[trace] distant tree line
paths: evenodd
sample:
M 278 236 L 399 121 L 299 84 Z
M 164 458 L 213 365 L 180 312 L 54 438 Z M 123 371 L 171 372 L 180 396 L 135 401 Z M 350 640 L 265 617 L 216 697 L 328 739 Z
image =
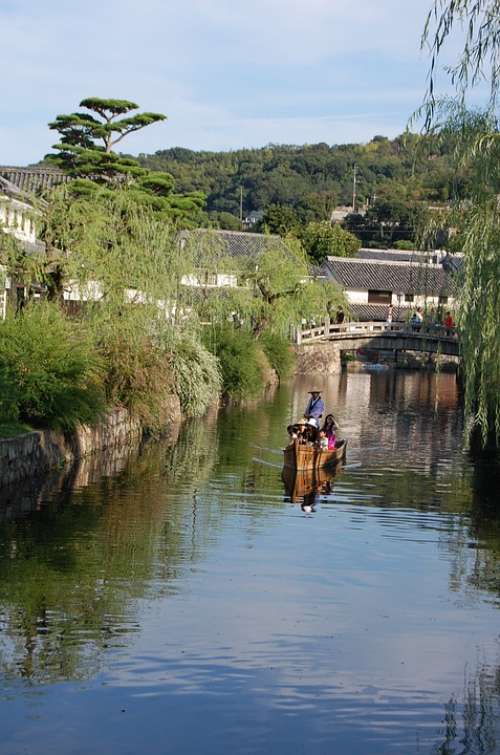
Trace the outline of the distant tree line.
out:
M 266 230 L 284 235 L 313 223 L 328 221 L 335 206 L 353 206 L 353 172 L 356 165 L 356 195 L 354 211 L 345 221 L 346 228 L 355 234 L 364 245 L 389 246 L 401 242 L 413 242 L 422 214 L 428 206 L 439 206 L 466 195 L 468 178 L 465 171 L 457 171 L 453 159 L 456 140 L 452 134 L 448 140 L 406 133 L 391 140 L 383 136 L 376 136 L 367 144 L 328 145 L 324 143 L 300 146 L 286 145 L 271 145 L 258 149 L 245 149 L 228 152 L 194 151 L 182 148 L 161 150 L 152 155 L 140 154 L 138 160 L 142 166 L 153 171 L 165 171 L 172 175 L 178 192 L 201 192 L 205 194 L 209 223 L 230 229 L 239 229 L 240 191 L 243 196 L 243 215 L 258 210 L 264 211 L 264 220 L 254 230 Z

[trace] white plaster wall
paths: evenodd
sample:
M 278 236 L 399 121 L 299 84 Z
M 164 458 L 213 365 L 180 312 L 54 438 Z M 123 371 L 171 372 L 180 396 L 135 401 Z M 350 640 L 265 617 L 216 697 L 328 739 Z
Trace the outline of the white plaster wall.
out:
M 368 291 L 352 290 L 347 290 L 345 291 L 349 303 L 358 304 L 368 304 Z
M 237 287 L 237 276 L 229 274 L 217 274 L 216 279 L 216 283 L 208 284 L 201 282 L 197 275 L 192 274 L 182 276 L 180 284 L 192 287 L 203 287 L 207 288 L 228 287 Z
M 3 225 L 3 230 L 21 241 L 28 241 L 34 243 L 36 240 L 36 233 L 35 224 L 32 219 L 33 209 L 27 204 L 13 200 L 8 199 L 4 197 L 0 202 L 0 221 Z
M 70 281 L 68 288 L 66 288 L 63 294 L 64 301 L 99 301 L 103 295 L 102 285 L 97 281 L 89 281 L 84 288 L 80 287 L 76 281 Z
M 230 287 L 237 287 L 237 278 L 235 275 L 227 274 L 217 274 L 217 285 L 223 287 L 223 286 Z

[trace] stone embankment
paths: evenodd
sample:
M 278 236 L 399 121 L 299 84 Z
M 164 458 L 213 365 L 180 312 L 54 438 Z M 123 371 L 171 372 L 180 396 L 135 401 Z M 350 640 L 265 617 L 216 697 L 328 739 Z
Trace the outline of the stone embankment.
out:
M 341 371 L 341 362 L 339 345 L 330 341 L 320 342 L 300 345 L 295 347 L 296 361 L 296 374 L 307 374 L 322 373 L 327 375 L 336 374 Z
M 127 447 L 138 444 L 144 435 L 145 429 L 137 419 L 132 418 L 126 409 L 115 409 L 106 415 L 102 421 L 94 427 L 81 426 L 71 433 L 65 433 L 52 430 L 38 430 L 23 434 L 17 437 L 0 439 L 0 487 L 7 486 L 24 479 L 45 474 L 50 470 L 73 465 L 76 461 L 94 453 L 117 447 Z M 182 420 L 178 396 L 171 395 L 165 403 L 161 418 L 166 434 L 177 433 Z

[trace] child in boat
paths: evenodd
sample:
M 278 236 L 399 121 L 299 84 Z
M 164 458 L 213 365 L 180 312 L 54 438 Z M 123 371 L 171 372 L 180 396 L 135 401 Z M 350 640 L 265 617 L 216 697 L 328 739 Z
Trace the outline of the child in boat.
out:
M 292 442 L 298 438 L 298 435 L 299 429 L 297 425 L 289 425 L 287 428 L 287 432 L 289 436 L 290 441 Z
M 328 450 L 329 446 L 329 441 L 324 430 L 319 431 L 319 446 L 320 450 Z

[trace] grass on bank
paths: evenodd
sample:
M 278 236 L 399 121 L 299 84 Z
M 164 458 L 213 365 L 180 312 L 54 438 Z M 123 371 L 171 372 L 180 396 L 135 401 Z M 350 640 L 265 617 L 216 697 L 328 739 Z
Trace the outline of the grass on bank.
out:
M 278 334 L 270 332 L 265 332 L 262 336 L 260 341 L 264 352 L 271 366 L 276 372 L 280 380 L 287 378 L 291 374 L 295 361 L 295 355 L 288 339 Z
M 26 424 L 10 421 L 12 422 L 0 422 L 0 439 L 7 439 L 17 437 L 26 433 L 30 432 L 34 429 Z

